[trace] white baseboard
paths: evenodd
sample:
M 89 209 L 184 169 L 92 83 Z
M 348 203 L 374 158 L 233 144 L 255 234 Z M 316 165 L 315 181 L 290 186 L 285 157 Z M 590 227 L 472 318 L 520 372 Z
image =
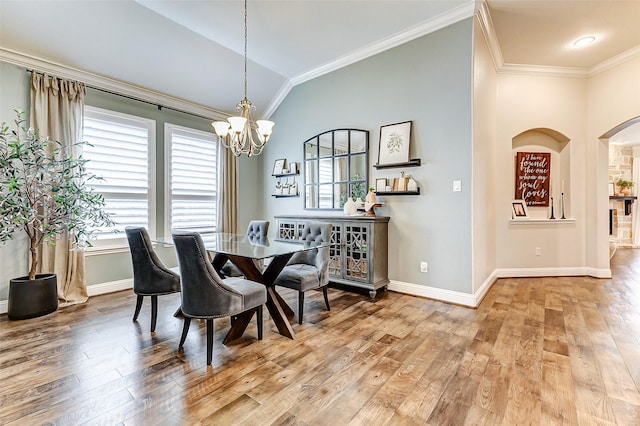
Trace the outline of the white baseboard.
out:
M 92 285 L 87 287 L 87 292 L 89 297 L 104 294 L 120 291 L 133 288 L 133 278 L 103 283 Z
M 474 294 L 459 292 L 450 290 L 427 286 L 391 280 L 388 286 L 388 290 L 416 296 L 424 297 L 441 301 L 475 308 L 479 302 Z M 485 291 L 488 291 L 489 285 Z
M 130 289 L 133 287 L 133 279 L 126 279 L 122 280 L 97 284 L 93 285 L 87 287 L 87 292 L 89 297 L 104 294 Z M 8 300 L 0 300 L 0 314 L 8 313 Z
M 589 276 L 597 278 L 612 278 L 611 269 L 601 269 L 586 267 L 565 267 L 563 268 L 499 268 L 494 271 L 497 278 L 516 277 L 542 277 L 565 276 Z
M 433 287 L 391 280 L 388 289 L 394 291 L 417 296 L 425 297 L 449 303 L 457 304 L 474 308 L 478 306 L 495 281 L 499 278 L 518 277 L 542 277 L 565 276 L 589 276 L 597 278 L 611 278 L 611 270 L 583 267 L 571 267 L 567 268 L 509 268 L 495 269 L 483 283 L 478 290 L 472 294 Z

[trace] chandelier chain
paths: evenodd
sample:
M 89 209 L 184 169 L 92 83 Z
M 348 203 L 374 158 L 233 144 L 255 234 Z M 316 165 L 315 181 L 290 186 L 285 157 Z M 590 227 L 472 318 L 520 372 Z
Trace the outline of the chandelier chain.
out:
M 244 17 L 244 96 L 246 100 L 248 92 L 247 87 L 247 44 L 248 36 L 247 13 L 247 0 L 245 0 Z

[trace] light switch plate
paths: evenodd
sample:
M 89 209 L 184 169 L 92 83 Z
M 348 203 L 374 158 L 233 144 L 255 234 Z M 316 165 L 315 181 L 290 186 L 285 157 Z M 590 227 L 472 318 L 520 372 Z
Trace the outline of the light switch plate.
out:
M 461 190 L 461 182 L 460 180 L 457 180 L 453 181 L 453 191 L 456 192 L 460 192 Z

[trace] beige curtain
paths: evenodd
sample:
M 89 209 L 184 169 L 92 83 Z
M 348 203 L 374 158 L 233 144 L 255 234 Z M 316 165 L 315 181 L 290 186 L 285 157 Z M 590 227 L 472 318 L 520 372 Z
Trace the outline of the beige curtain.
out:
M 53 77 L 32 72 L 30 123 L 31 127 L 39 130 L 40 135 L 68 144 L 72 144 L 82 140 L 82 130 L 85 88 L 84 84 Z M 84 252 L 73 249 L 73 243 L 66 234 L 58 238 L 54 247 L 46 243 L 39 248 L 39 263 L 38 272 L 54 273 L 57 275 L 59 304 L 62 306 L 85 302 L 87 298 L 84 263 Z
M 226 149 L 218 137 L 218 160 L 219 192 L 217 201 L 218 207 L 218 221 L 217 228 L 218 232 L 237 233 L 238 190 L 237 167 L 237 159 L 227 147 Z

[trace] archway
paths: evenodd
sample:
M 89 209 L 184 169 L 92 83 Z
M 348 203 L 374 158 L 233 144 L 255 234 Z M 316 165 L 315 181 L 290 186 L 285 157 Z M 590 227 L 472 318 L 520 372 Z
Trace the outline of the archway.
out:
M 640 157 L 640 117 L 635 117 L 615 126 L 598 138 L 607 145 L 608 183 L 608 198 L 605 203 L 608 207 L 608 232 L 609 258 L 611 259 L 618 247 L 640 247 L 640 240 L 633 235 L 640 233 L 640 222 L 637 218 L 640 211 L 636 196 L 627 194 L 620 194 L 620 189 L 617 183 L 623 180 L 635 182 L 636 185 L 640 185 L 639 171 L 633 171 L 640 169 L 640 158 L 634 161 L 634 157 Z M 637 189 L 633 194 L 638 194 Z

